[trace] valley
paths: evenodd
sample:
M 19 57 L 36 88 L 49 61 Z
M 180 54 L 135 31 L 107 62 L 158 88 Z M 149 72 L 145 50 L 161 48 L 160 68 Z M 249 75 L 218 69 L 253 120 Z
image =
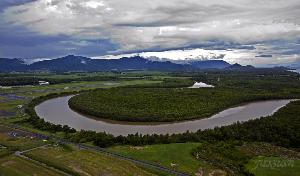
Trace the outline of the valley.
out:
M 238 1 L 224 0 L 129 0 L 0 0 L 0 176 L 300 176 L 300 0 L 242 0 Z

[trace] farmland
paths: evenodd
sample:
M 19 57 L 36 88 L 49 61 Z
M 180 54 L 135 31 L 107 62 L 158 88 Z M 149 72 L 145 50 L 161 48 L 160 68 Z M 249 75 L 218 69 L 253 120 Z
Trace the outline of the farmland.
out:
M 140 176 L 149 175 L 153 175 L 147 172 L 131 163 L 114 158 L 106 155 L 93 152 L 76 148 L 76 146 L 48 146 L 43 148 L 42 148 L 25 153 L 25 155 L 36 160 L 43 162 L 72 174 L 75 175 L 104 175 L 108 174 L 117 176 L 122 175 L 142 175 Z

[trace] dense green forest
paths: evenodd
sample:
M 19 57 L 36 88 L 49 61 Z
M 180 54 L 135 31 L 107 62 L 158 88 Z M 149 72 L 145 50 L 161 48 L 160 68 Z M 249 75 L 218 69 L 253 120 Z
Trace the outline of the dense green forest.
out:
M 93 91 L 72 97 L 69 102 L 69 106 L 73 109 L 80 112 L 102 118 L 106 118 L 115 120 L 130 121 L 176 121 L 208 117 L 226 108 L 237 105 L 241 103 L 258 100 L 289 98 L 300 98 L 300 84 L 299 75 L 285 75 L 271 74 L 265 75 L 247 74 L 229 73 L 225 74 L 217 73 L 212 73 L 202 74 L 196 73 L 200 75 L 191 74 L 189 78 L 164 79 L 162 83 L 156 84 L 132 86 L 102 90 Z M 186 88 L 194 82 L 192 81 L 201 81 L 217 86 L 213 88 L 190 89 Z
M 73 109 L 80 112 L 98 117 L 116 120 L 131 121 L 176 121 L 208 117 L 226 108 L 245 102 L 257 100 L 291 98 L 291 94 L 282 93 L 280 94 L 274 94 L 270 92 L 251 92 L 244 90 L 237 92 L 235 90 L 227 89 L 211 89 L 207 88 L 201 89 L 191 89 L 185 88 L 181 89 L 161 88 L 111 88 L 113 89 L 99 90 L 86 93 L 71 98 L 68 105 Z
M 183 78 L 178 77 L 176 78 L 163 78 L 161 83 L 145 84 L 133 85 L 125 86 L 128 88 L 184 88 L 189 87 L 193 85 L 195 81 L 194 79 L 190 78 L 183 77 Z

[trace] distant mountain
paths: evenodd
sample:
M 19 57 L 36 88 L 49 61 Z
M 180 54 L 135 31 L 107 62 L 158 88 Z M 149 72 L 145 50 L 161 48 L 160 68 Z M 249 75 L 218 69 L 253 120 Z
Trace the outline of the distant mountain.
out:
M 228 70 L 243 71 L 251 71 L 255 69 L 255 67 L 250 65 L 243 66 L 237 63 L 234 64 L 229 66 L 224 69 Z
M 27 67 L 27 66 L 22 60 L 18 59 L 12 59 L 4 58 L 0 58 L 0 71 L 4 72 L 21 71 L 26 71 Z
M 182 71 L 194 69 L 189 65 L 184 65 L 167 62 L 150 61 L 139 56 L 132 57 L 128 58 L 126 57 L 118 59 L 91 59 L 86 57 L 69 55 L 69 56 L 51 60 L 40 61 L 32 64 L 28 67 L 32 70 L 38 70 L 61 71 L 101 71 L 118 70 L 122 71 L 127 70 L 148 70 L 169 71 Z
M 91 59 L 86 57 L 69 55 L 64 57 L 50 60 L 45 60 L 33 63 L 34 64 L 29 65 L 29 69 L 32 70 L 40 70 L 59 71 L 93 71 L 92 66 L 93 66 L 90 62 Z
M 191 71 L 211 69 L 219 69 L 238 70 L 253 69 L 253 66 L 242 66 L 238 64 L 231 65 L 223 60 L 205 60 L 191 61 L 180 63 L 175 63 L 167 60 L 163 61 L 159 61 L 151 60 L 138 56 L 129 57 L 125 57 L 118 59 L 93 59 L 85 57 L 79 56 L 69 55 L 67 56 L 50 60 L 44 60 L 32 63 L 28 65 L 23 61 L 19 59 L 0 59 L 0 72 L 23 71 L 58 71 L 62 72 L 71 71 L 107 71 L 116 70 L 118 71 L 135 70 L 166 71 Z
M 205 60 L 201 61 L 196 61 L 190 62 L 191 65 L 196 68 L 201 69 L 223 69 L 227 67 L 232 66 L 230 64 L 225 61 L 221 60 Z
M 225 68 L 228 69 L 239 69 L 243 67 L 243 66 L 237 63 L 234 64 L 227 67 Z

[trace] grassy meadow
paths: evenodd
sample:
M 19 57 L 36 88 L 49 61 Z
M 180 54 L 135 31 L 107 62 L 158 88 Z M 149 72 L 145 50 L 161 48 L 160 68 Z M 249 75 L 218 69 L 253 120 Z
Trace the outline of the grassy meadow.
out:
M 46 176 L 44 175 L 51 176 L 61 176 L 63 175 L 52 170 L 48 169 L 44 167 L 31 162 L 31 161 L 26 160 L 18 157 L 16 156 L 10 155 L 12 156 L 2 157 L 0 159 L 0 175 L 3 176 Z
M 71 173 L 84 176 L 87 175 L 100 175 L 123 176 L 129 176 L 133 175 L 148 176 L 153 174 L 148 172 L 137 166 L 129 162 L 111 157 L 106 155 L 90 151 L 78 149 L 76 146 L 46 146 L 48 147 L 41 148 L 25 153 L 25 155 L 29 157 L 42 162 L 59 169 Z
M 192 151 L 200 145 L 200 143 L 174 143 L 172 144 L 146 145 L 144 146 L 117 146 L 109 148 L 110 151 L 116 152 L 126 156 L 154 163 L 160 164 L 166 167 L 185 172 L 189 173 L 193 175 L 201 170 L 208 174 L 214 167 L 210 165 L 205 162 L 197 161 L 195 157 L 192 155 Z

